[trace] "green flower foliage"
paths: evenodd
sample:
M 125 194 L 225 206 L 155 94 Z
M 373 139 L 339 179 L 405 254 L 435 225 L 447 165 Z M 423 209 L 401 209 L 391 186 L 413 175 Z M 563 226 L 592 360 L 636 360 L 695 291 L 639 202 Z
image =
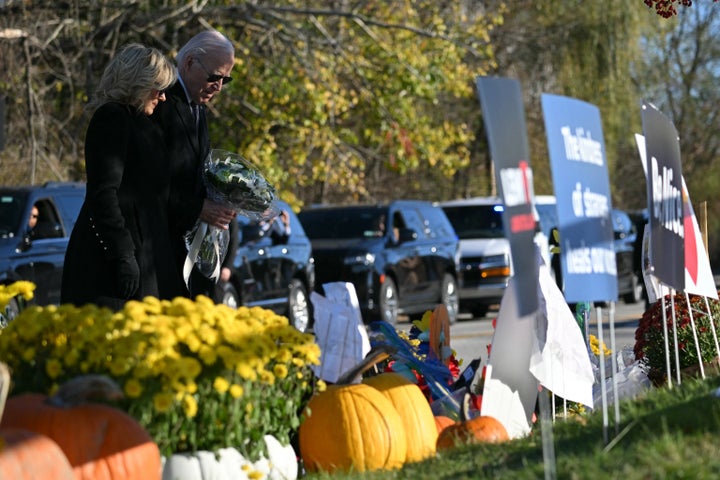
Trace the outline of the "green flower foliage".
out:
M 690 313 L 695 324 L 702 362 L 711 362 L 717 357 L 716 340 L 720 326 L 720 301 L 707 298 L 712 318 L 708 315 L 704 296 L 690 295 L 690 309 L 684 294 L 678 293 L 671 298 L 668 294 L 665 298 L 665 320 L 667 326 L 671 373 L 676 374 L 673 317 L 672 309 L 674 305 L 680 368 L 699 365 L 699 361 L 696 344 L 693 332 Z M 667 373 L 663 324 L 663 301 L 659 300 L 643 314 L 636 332 L 634 351 L 636 358 L 640 360 L 648 370 L 648 376 L 654 380 L 661 382 Z
M 255 460 L 263 453 L 263 435 L 272 434 L 283 444 L 289 444 L 290 436 L 298 427 L 303 406 L 316 387 L 310 366 L 319 363 L 320 351 L 312 335 L 302 333 L 290 326 L 286 318 L 264 309 L 241 307 L 235 310 L 200 296 L 196 301 L 180 298 L 163 302 L 148 296 L 143 302 L 131 301 L 118 313 L 91 305 L 79 307 L 68 305 L 28 308 L 0 331 L 0 356 L 13 372 L 12 394 L 31 392 L 50 394 L 67 380 L 85 374 L 104 374 L 115 380 L 122 388 L 126 397 L 122 406 L 146 428 L 164 454 L 235 447 L 247 458 Z M 7 288 L 0 287 L 0 299 Z

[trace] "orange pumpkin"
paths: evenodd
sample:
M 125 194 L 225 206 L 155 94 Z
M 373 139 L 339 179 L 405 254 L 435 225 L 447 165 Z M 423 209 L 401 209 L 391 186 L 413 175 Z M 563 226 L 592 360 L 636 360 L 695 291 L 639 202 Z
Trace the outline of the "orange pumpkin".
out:
M 30 431 L 18 429 L 5 429 L 0 431 L 0 479 L 25 480 L 39 479 L 68 480 L 74 480 L 73 470 L 67 459 L 58 445 L 48 437 Z
M 489 416 L 479 416 L 474 418 L 456 423 L 448 426 L 439 434 L 437 442 L 437 449 L 440 450 L 462 445 L 478 443 L 495 443 L 509 440 L 509 436 L 503 424 L 493 417 Z
M 405 460 L 407 451 L 407 441 L 402 419 L 392 404 L 382 393 L 370 386 L 362 384 L 331 385 L 324 391 L 313 396 L 308 403 L 303 420 L 299 428 L 299 446 L 305 467 L 310 472 L 324 471 L 328 472 L 352 470 L 358 472 L 401 468 Z
M 369 385 L 378 390 L 392 403 L 402 419 L 408 441 L 406 461 L 408 463 L 421 461 L 434 456 L 436 452 L 437 430 L 431 408 L 426 398 L 418 386 L 400 374 L 391 371 L 363 379 L 363 383 Z
M 442 415 L 435 415 L 434 418 L 435 424 L 438 434 L 439 434 L 447 427 L 456 423 L 456 421 L 449 417 Z
M 136 420 L 124 412 L 108 405 L 85 402 L 86 395 L 110 390 L 118 387 L 104 377 L 90 376 L 79 378 L 62 386 L 58 396 L 48 398 L 39 394 L 21 394 L 8 399 L 0 428 L 12 427 L 29 430 L 45 435 L 57 443 L 64 453 L 73 469 L 77 480 L 143 480 L 160 479 L 162 471 L 159 449 L 147 432 Z M 70 403 L 64 402 L 62 398 L 73 399 Z M 119 389 L 111 394 L 117 396 Z

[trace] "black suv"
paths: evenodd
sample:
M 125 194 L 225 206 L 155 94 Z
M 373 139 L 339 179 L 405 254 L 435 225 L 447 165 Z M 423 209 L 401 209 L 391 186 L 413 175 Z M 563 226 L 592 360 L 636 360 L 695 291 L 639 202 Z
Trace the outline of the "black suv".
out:
M 453 228 L 442 209 L 438 205 L 423 201 L 399 200 L 386 204 L 342 206 L 321 206 L 305 209 L 298 215 L 312 243 L 316 272 L 316 290 L 322 294 L 322 284 L 341 281 L 353 283 L 366 324 L 379 319 L 394 324 L 401 313 L 415 318 L 443 303 L 447 306 L 452 323 L 457 319 L 458 301 L 459 241 Z
M 299 220 L 288 204 L 278 201 L 278 207 L 287 213 L 290 221 L 290 235 L 281 238 L 271 234 L 273 230 L 267 229 L 243 216 L 238 216 L 239 230 L 239 244 L 233 266 L 231 279 L 227 282 L 221 282 L 219 286 L 222 293 L 219 301 L 234 308 L 239 305 L 264 307 L 289 318 L 291 324 L 301 331 L 306 331 L 312 327 L 312 312 L 308 294 L 314 287 L 314 268 L 311 244 Z
M 9 284 L 19 280 L 31 281 L 36 285 L 34 302 L 39 305 L 57 304 L 60 300 L 60 289 L 64 257 L 69 237 L 84 200 L 85 192 L 85 183 L 65 183 L 51 182 L 40 186 L 0 187 L 0 283 Z M 3 313 L 7 318 L 11 318 L 17 313 L 18 305 L 13 301 Z M 31 230 L 28 225 L 34 205 L 37 209 L 37 223 Z
M 611 217 L 614 234 L 614 246 L 616 257 L 618 296 L 624 303 L 633 304 L 642 300 L 644 284 L 641 271 L 637 266 L 637 257 L 636 253 L 638 232 L 637 227 L 625 211 L 618 209 L 612 209 Z M 551 244 L 558 245 L 554 237 L 553 230 L 557 228 L 558 222 L 555 196 L 536 196 L 536 205 L 543 231 L 547 234 Z M 560 258 L 559 254 L 551 254 L 551 271 L 561 289 L 563 288 Z

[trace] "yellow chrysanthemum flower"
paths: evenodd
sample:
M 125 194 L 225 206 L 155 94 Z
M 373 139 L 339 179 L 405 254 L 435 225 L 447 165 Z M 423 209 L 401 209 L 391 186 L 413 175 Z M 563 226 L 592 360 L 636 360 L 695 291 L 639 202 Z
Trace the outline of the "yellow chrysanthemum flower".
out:
M 282 379 L 286 378 L 288 374 L 288 369 L 286 365 L 282 364 L 278 364 L 274 366 L 273 371 L 274 374 L 277 378 Z
M 143 392 L 143 388 L 141 384 L 138 380 L 133 378 L 129 380 L 125 383 L 124 390 L 127 397 L 132 398 L 139 398 Z
M 196 399 L 191 395 L 186 395 L 183 399 L 183 409 L 185 414 L 187 418 L 194 418 L 197 414 L 198 407 Z
M 228 390 L 230 386 L 228 380 L 223 377 L 216 377 L 213 383 L 213 388 L 218 392 L 222 394 L 226 393 Z
M 157 412 L 164 413 L 170 410 L 173 404 L 173 395 L 166 393 L 158 393 L 153 398 L 153 404 L 154 408 Z
M 237 399 L 242 397 L 244 393 L 244 388 L 240 385 L 234 384 L 230 387 L 229 391 L 232 397 L 236 399 Z
M 52 379 L 58 378 L 62 372 L 62 366 L 60 362 L 56 359 L 50 359 L 46 361 L 45 367 L 47 375 Z

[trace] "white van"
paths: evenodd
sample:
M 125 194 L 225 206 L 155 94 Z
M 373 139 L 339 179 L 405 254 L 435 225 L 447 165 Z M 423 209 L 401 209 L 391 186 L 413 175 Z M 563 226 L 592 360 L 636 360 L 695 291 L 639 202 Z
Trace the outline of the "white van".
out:
M 502 216 L 504 209 L 503 201 L 498 197 L 475 197 L 473 198 L 441 202 L 440 205 L 451 222 L 460 241 L 461 260 L 460 264 L 461 277 L 459 294 L 461 311 L 471 312 L 474 317 L 483 317 L 491 305 L 499 304 L 510 278 L 513 274 L 510 245 L 504 233 Z M 547 260 L 548 245 L 546 236 L 539 232 L 535 239 L 546 262 Z

